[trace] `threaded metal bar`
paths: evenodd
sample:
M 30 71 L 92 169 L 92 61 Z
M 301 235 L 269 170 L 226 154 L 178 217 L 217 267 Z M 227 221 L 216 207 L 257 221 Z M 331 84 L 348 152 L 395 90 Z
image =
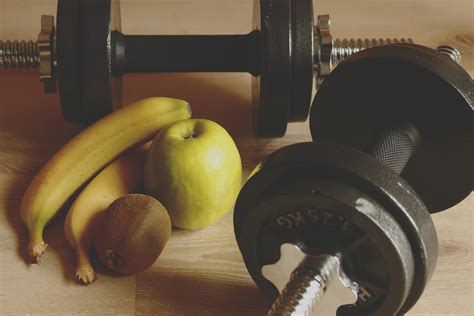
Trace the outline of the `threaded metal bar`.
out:
M 462 57 L 460 52 L 455 48 L 451 46 L 446 45 L 442 45 L 442 46 L 437 47 L 437 51 L 441 53 L 446 55 L 451 58 L 457 63 L 460 64 L 462 60 Z
M 37 43 L 32 41 L 0 41 L 0 69 L 34 69 L 39 67 L 40 59 L 38 47 Z
M 339 276 L 339 259 L 333 256 L 309 257 L 307 256 L 292 273 L 288 282 L 278 298 L 275 301 L 267 315 L 276 316 L 303 315 L 312 316 L 317 308 L 330 283 L 335 282 L 335 278 Z
M 267 315 L 277 316 L 300 315 L 307 315 L 309 316 L 313 314 L 313 310 L 324 293 L 326 286 L 325 282 L 320 274 L 320 271 L 296 270 L 293 273 L 289 282 L 279 297 L 275 301 Z
M 4 41 L 0 40 L 0 69 L 14 69 L 18 68 L 33 69 L 39 67 L 40 59 L 38 46 L 36 42 L 31 41 Z M 334 69 L 338 64 L 353 54 L 368 48 L 398 43 L 413 43 L 412 39 L 405 39 L 335 39 L 331 55 L 332 65 Z M 460 52 L 452 46 L 442 45 L 437 48 L 437 51 L 450 57 L 459 64 L 462 59 Z
M 401 43 L 413 43 L 412 39 L 407 39 L 401 38 L 403 39 L 337 39 L 334 41 L 333 48 L 331 55 L 332 68 L 334 68 L 341 62 L 353 54 L 368 48 L 392 44 Z

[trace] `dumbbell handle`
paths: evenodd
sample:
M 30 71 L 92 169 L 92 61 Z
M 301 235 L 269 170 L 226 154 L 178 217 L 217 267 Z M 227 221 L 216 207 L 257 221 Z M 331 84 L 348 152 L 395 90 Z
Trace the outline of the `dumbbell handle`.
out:
M 248 72 L 255 76 L 260 75 L 261 52 L 260 47 L 260 32 L 256 30 L 246 35 L 177 35 L 153 36 L 137 35 L 127 36 L 117 31 L 113 32 L 111 42 L 112 50 L 112 71 L 115 76 L 119 76 L 125 73 L 158 72 Z M 53 16 L 42 16 L 41 23 L 41 31 L 37 42 L 29 41 L 0 41 L 0 69 L 31 68 L 40 68 L 40 77 L 44 84 L 46 93 L 55 92 L 56 82 L 56 65 L 55 52 L 56 40 Z M 317 87 L 337 64 L 354 53 L 370 47 L 394 43 L 411 43 L 411 39 L 363 40 L 338 40 L 334 41 L 330 32 L 330 15 L 319 15 L 314 32 L 315 59 L 314 64 L 317 75 L 316 81 Z M 442 46 L 437 49 L 460 63 L 460 53 L 455 49 L 448 46 Z
M 113 49 L 112 56 L 112 68 L 115 76 L 120 76 L 125 73 L 185 72 L 247 72 L 256 76 L 260 74 L 259 31 L 254 31 L 245 35 L 125 35 L 115 30 L 112 36 Z
M 410 123 L 404 123 L 397 126 L 382 130 L 376 137 L 374 143 L 368 148 L 367 152 L 379 161 L 393 170 L 398 174 L 402 172 L 407 163 L 421 141 L 420 135 L 416 127 Z
M 421 141 L 420 133 L 413 124 L 407 122 L 400 125 L 383 130 L 376 138 L 373 144 L 368 148 L 367 152 L 379 161 L 394 170 L 397 174 L 401 174 L 401 173 L 419 144 Z M 461 55 L 457 49 L 446 45 L 437 47 L 438 52 L 449 57 L 459 64 L 461 61 Z

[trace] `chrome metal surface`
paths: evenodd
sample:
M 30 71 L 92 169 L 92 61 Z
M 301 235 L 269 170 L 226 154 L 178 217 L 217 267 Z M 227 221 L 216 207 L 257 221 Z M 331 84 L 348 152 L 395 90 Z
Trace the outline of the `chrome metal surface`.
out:
M 54 17 L 43 15 L 41 18 L 41 31 L 36 42 L 30 41 L 0 41 L 0 69 L 39 69 L 40 77 L 46 93 L 51 93 L 56 91 L 55 71 L 56 66 L 55 53 L 55 40 L 56 42 L 55 32 Z
M 368 48 L 378 46 L 399 43 L 413 43 L 412 39 L 339 39 L 333 40 L 330 30 L 331 21 L 329 15 L 319 15 L 316 23 L 314 32 L 315 54 L 316 86 L 318 87 L 321 83 L 331 72 L 338 64 L 353 54 Z
M 333 68 L 332 63 L 332 58 L 334 42 L 330 30 L 330 23 L 331 23 L 329 15 L 318 15 L 317 21 L 314 32 L 315 54 L 315 62 L 317 74 L 317 77 L 326 77 L 331 72 Z
M 40 63 L 39 59 L 39 55 L 37 43 L 30 41 L 0 41 L 0 69 L 33 69 L 38 68 Z
M 437 51 L 448 56 L 453 59 L 453 60 L 459 64 L 462 62 L 462 57 L 460 52 L 454 47 L 446 45 L 442 45 L 436 48 Z
M 40 74 L 40 79 L 44 85 L 44 89 L 46 93 L 51 93 L 56 92 L 56 88 L 55 71 L 56 66 L 55 55 L 55 31 L 54 16 L 41 15 L 41 31 L 38 36 L 37 44 L 40 62 L 39 68 Z
M 276 300 L 267 315 L 335 315 L 338 308 L 343 305 L 354 304 L 357 300 L 358 286 L 347 278 L 340 268 L 340 258 L 332 255 L 316 256 L 305 254 L 298 246 L 291 244 L 283 244 L 281 247 L 281 256 L 279 261 L 274 264 L 262 267 L 262 274 L 279 289 L 280 295 Z
M 373 47 L 401 43 L 413 43 L 412 39 L 406 39 L 403 38 L 399 39 L 335 39 L 333 49 L 331 56 L 332 68 L 333 69 L 341 62 L 351 55 L 368 48 Z

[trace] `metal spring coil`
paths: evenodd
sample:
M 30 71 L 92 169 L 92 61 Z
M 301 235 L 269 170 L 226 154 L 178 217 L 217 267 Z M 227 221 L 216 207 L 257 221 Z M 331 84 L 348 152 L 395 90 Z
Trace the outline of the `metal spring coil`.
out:
M 353 54 L 368 48 L 373 47 L 386 45 L 400 43 L 413 43 L 412 39 L 405 39 L 400 39 L 335 39 L 331 57 L 332 61 L 332 67 L 335 67 L 341 62 Z
M 0 69 L 30 69 L 39 67 L 39 52 L 38 47 L 36 42 L 30 41 L 0 41 Z

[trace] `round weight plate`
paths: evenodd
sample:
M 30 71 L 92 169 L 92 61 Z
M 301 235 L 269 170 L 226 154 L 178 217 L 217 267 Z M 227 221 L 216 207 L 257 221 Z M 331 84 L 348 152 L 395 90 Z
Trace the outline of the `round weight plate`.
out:
M 457 204 L 472 192 L 474 180 L 474 100 L 472 79 L 461 67 L 449 58 L 429 48 L 410 44 L 398 44 L 387 46 L 370 48 L 352 56 L 336 68 L 318 90 L 311 111 L 311 128 L 314 141 L 328 141 L 348 145 L 363 151 L 368 149 L 376 134 L 382 129 L 405 122 L 409 122 L 415 125 L 421 134 L 421 142 L 402 173 L 403 178 L 412 186 L 432 213 L 446 209 Z
M 330 181 L 313 179 L 309 185 L 321 188 L 316 195 L 306 192 L 281 194 L 267 200 L 253 209 L 254 215 L 249 217 L 245 223 L 245 234 L 241 234 L 239 243 L 247 254 L 245 262 L 248 267 L 255 267 L 249 271 L 259 285 L 272 286 L 267 280 L 261 278 L 261 266 L 275 263 L 280 257 L 279 249 L 282 243 L 294 243 L 305 251 L 316 255 L 341 253 L 344 273 L 360 286 L 361 296 L 357 303 L 357 307 L 345 308 L 337 314 L 343 315 L 347 312 L 369 315 L 393 315 L 400 310 L 412 286 L 414 269 L 413 256 L 407 239 L 399 225 L 381 206 L 364 194 L 347 186 L 341 186 Z M 276 297 L 276 289 L 273 289 L 272 297 Z M 258 248 L 257 258 L 248 253 L 256 253 Z M 297 174 L 299 169 L 293 169 Z M 390 300 L 384 299 L 390 296 Z
M 292 0 L 292 51 L 293 67 L 291 75 L 292 79 L 292 84 L 291 99 L 289 105 L 289 122 L 304 122 L 308 118 L 311 102 L 313 83 L 314 47 L 314 40 L 313 31 L 314 27 L 313 10 L 313 0 Z
M 57 75 L 60 101 L 64 118 L 69 121 L 83 121 L 82 110 L 80 78 L 79 36 L 79 0 L 58 0 L 57 15 L 57 53 Z
M 265 235 L 255 235 L 253 242 L 257 244 L 256 250 L 248 249 L 248 245 L 241 242 L 252 228 L 262 232 L 262 225 L 254 222 L 254 218 L 259 216 L 257 208 L 261 205 L 278 196 L 300 194 L 320 196 L 325 186 L 313 184 L 314 179 L 331 181 L 349 186 L 370 198 L 378 204 L 395 219 L 410 243 L 415 263 L 415 274 L 412 288 L 401 310 L 405 312 L 414 305 L 421 295 L 435 268 L 438 248 L 436 233 L 430 215 L 411 187 L 396 174 L 368 155 L 341 145 L 321 143 L 316 145 L 311 143 L 303 143 L 286 147 L 274 153 L 264 163 L 262 169 L 249 180 L 242 190 L 235 207 L 234 219 L 235 233 L 248 268 L 259 286 L 269 294 L 274 294 L 268 285 L 263 284 L 257 273 L 262 266 L 277 260 L 271 256 L 262 259 L 260 255 L 267 242 L 276 242 L 273 240 L 265 241 Z M 295 210 L 299 202 L 295 199 Z M 318 209 L 318 203 L 313 206 Z M 361 198 L 360 203 L 366 202 Z
M 80 28 L 80 45 L 79 49 L 80 61 L 80 76 L 81 98 L 83 114 L 83 119 L 88 122 L 96 120 L 113 111 L 113 109 L 121 103 L 121 77 L 114 78 L 112 74 L 111 37 L 112 30 L 120 30 L 120 5 L 118 0 L 79 0 Z
M 292 51 L 291 40 L 291 0 L 254 0 L 254 29 L 260 30 L 261 44 L 261 73 L 260 77 L 252 77 L 254 120 L 254 126 L 255 132 L 258 137 L 280 137 L 284 135 L 287 127 L 291 94 Z

